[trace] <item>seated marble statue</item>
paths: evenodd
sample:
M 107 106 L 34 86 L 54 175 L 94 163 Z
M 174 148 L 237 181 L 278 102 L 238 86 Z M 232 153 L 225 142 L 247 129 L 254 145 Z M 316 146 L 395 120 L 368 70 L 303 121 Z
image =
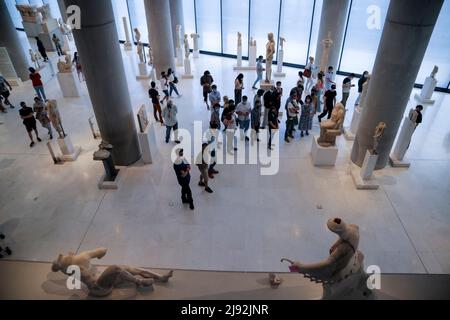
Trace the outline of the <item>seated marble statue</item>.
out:
M 64 62 L 60 60 L 59 60 L 57 64 L 58 71 L 61 73 L 71 73 L 73 70 L 73 66 L 72 62 L 71 55 L 67 53 L 65 56 L 65 60 Z
M 331 119 L 324 121 L 320 124 L 320 130 L 321 128 L 320 136 L 318 139 L 318 144 L 323 147 L 328 147 L 336 145 L 336 137 L 342 134 L 342 129 L 344 121 L 345 115 L 345 106 L 341 103 L 337 103 L 333 109 Z
M 71 252 L 67 255 L 60 254 L 57 259 L 52 263 L 52 271 L 56 272 L 60 271 L 68 275 L 72 275 L 67 272 L 67 268 L 74 265 L 79 267 L 81 272 L 81 277 L 80 281 L 87 286 L 90 295 L 96 297 L 104 297 L 112 293 L 113 289 L 118 286 L 125 283 L 133 283 L 140 287 L 152 287 L 155 281 L 166 282 L 173 276 L 173 271 L 169 271 L 166 275 L 162 275 L 143 269 L 127 266 L 112 265 L 108 267 L 99 275 L 94 265 L 91 265 L 91 259 L 95 258 L 100 259 L 104 257 L 107 252 L 107 248 L 99 248 L 90 251 L 86 251 L 76 255 L 77 254 Z
M 280 262 L 287 261 L 292 265 L 289 268 L 291 272 L 297 272 L 302 274 L 307 278 L 314 282 L 323 284 L 324 293 L 323 298 L 327 298 L 336 293 L 336 289 L 341 289 L 341 293 L 346 291 L 351 293 L 355 288 L 364 296 L 371 293 L 367 286 L 367 281 L 368 275 L 365 273 L 363 264 L 364 256 L 362 252 L 358 250 L 359 240 L 359 226 L 351 224 L 347 225 L 340 217 L 328 220 L 327 225 L 328 229 L 339 236 L 339 239 L 334 243 L 330 249 L 328 258 L 320 262 L 311 264 L 307 264 L 300 262 L 296 262 L 283 258 Z M 351 281 L 344 281 L 351 278 Z

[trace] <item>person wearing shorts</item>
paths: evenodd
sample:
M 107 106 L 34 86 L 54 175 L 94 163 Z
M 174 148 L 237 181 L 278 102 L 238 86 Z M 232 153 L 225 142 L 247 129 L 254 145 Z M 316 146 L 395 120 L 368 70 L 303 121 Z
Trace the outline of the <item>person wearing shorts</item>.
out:
M 34 131 L 36 135 L 37 140 L 40 142 L 42 141 L 39 137 L 39 136 L 36 125 L 36 120 L 34 116 L 34 112 L 32 108 L 28 107 L 27 107 L 25 102 L 21 102 L 20 104 L 21 108 L 19 111 L 20 116 L 23 120 L 23 123 L 26 128 L 28 134 L 31 141 L 30 146 L 32 148 L 35 144 L 32 134 L 32 131 Z

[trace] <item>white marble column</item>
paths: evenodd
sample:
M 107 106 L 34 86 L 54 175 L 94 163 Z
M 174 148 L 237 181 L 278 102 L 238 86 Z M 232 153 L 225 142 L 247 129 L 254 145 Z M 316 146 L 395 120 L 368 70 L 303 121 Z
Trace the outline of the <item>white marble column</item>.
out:
M 180 32 L 183 37 L 185 33 L 184 23 L 183 8 L 183 1 L 181 0 L 169 0 L 170 6 L 170 13 L 171 21 L 172 33 L 174 48 L 174 52 L 175 56 L 177 55 L 176 50 L 177 46 L 176 43 L 177 41 L 176 26 L 179 25 L 181 26 L 181 30 Z M 181 57 L 181 62 L 184 57 L 185 56 Z

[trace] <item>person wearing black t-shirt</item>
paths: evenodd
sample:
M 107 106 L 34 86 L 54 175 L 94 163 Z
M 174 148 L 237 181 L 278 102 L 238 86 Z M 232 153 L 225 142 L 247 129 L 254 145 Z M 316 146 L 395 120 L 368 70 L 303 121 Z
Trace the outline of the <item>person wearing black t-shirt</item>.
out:
M 336 85 L 332 85 L 330 90 L 327 90 L 324 96 L 325 102 L 325 106 L 324 110 L 318 117 L 319 123 L 327 114 L 327 119 L 330 119 L 334 106 L 336 103 L 336 95 L 337 97 L 336 89 Z
M 272 150 L 272 140 L 273 130 L 275 130 L 279 129 L 279 125 L 278 118 L 279 113 L 277 110 L 275 105 L 273 105 L 269 112 L 268 117 L 269 134 L 268 149 L 271 150 Z
M 34 147 L 35 143 L 33 139 L 32 133 L 33 129 L 35 133 L 38 141 L 40 142 L 42 141 L 39 137 L 36 125 L 36 120 L 34 116 L 34 112 L 32 108 L 28 107 L 27 107 L 25 102 L 21 102 L 20 104 L 21 108 L 19 111 L 20 116 L 23 120 L 23 123 L 25 126 L 31 141 L 30 146 L 30 147 Z
M 149 96 L 151 100 L 153 105 L 154 117 L 156 121 L 157 122 L 161 122 L 159 123 L 163 124 L 162 112 L 160 102 L 160 96 L 158 91 L 156 88 L 156 84 L 153 80 L 151 83 L 151 87 L 149 91 Z M 159 113 L 159 117 L 158 119 L 158 115 Z
M 190 183 L 191 177 L 190 173 L 191 167 L 190 165 L 184 157 L 184 153 L 183 149 L 179 149 L 176 151 L 178 156 L 173 165 L 175 173 L 177 177 L 178 182 L 182 189 L 181 194 L 182 192 L 181 198 L 183 203 L 187 203 L 190 205 L 190 209 L 194 211 L 194 206 L 193 202 L 192 193 L 189 185 Z

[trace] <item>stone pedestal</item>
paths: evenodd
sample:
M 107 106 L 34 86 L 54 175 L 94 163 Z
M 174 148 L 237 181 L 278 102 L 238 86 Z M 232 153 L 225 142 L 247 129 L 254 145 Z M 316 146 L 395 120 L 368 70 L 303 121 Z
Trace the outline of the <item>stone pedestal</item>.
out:
M 410 162 L 406 161 L 405 156 L 410 144 L 412 136 L 415 130 L 416 126 L 414 122 L 407 117 L 406 116 L 396 143 L 390 156 L 390 162 L 391 166 L 396 167 L 406 167 L 406 168 L 410 167 Z
M 185 73 L 181 75 L 183 79 L 192 79 L 195 77 L 192 75 L 191 68 L 191 63 L 189 58 L 188 58 L 184 60 L 184 63 Z
M 124 48 L 126 51 L 130 51 L 132 50 L 132 46 L 131 39 L 129 31 L 127 19 L 126 17 L 122 17 L 122 21 L 124 26 L 124 29 L 126 40 L 124 44 Z
M 361 169 L 355 165 L 351 163 L 351 174 L 354 182 L 358 190 L 375 190 L 379 188 L 379 186 L 373 178 L 373 172 L 375 167 L 378 160 L 378 155 L 367 151 L 363 164 Z
M 63 44 L 62 48 L 63 52 L 69 52 L 71 51 L 69 43 L 69 39 L 67 35 L 64 35 L 63 38 Z
M 193 57 L 195 58 L 199 58 L 199 50 L 194 50 L 193 53 Z
M 241 67 L 242 65 L 242 46 L 238 46 L 237 51 L 237 67 Z
M 312 144 L 311 155 L 314 166 L 335 166 L 336 161 L 338 153 L 338 149 L 336 146 L 328 147 L 323 147 L 319 145 L 317 141 L 318 137 L 314 137 Z
M 154 67 L 152 66 L 150 73 L 150 76 L 151 80 L 156 82 L 157 80 L 156 71 Z
M 142 154 L 142 159 L 145 164 L 153 164 L 159 153 L 156 140 L 155 129 L 155 123 L 153 122 L 147 126 L 146 132 L 142 133 L 138 133 L 138 136 Z
M 422 104 L 433 104 L 436 102 L 435 101 L 431 99 L 434 91 L 437 85 L 437 81 L 436 79 L 431 77 L 427 77 L 424 84 L 420 94 L 421 95 L 417 94 L 415 95 L 415 99 Z
M 127 169 L 127 167 L 121 166 L 116 166 L 116 167 L 119 171 L 114 181 L 105 181 L 105 174 L 102 175 L 98 183 L 98 188 L 104 190 L 102 189 L 109 190 L 117 190 L 122 185 L 124 180 L 125 180 Z
M 273 86 L 275 86 L 275 82 L 272 80 L 268 83 L 264 81 L 266 80 L 262 80 L 260 83 L 260 89 L 262 89 L 266 91 L 270 89 Z
M 357 106 L 356 106 L 354 111 L 353 114 L 350 127 L 345 128 L 344 130 L 345 138 L 350 141 L 354 141 L 359 124 L 359 122 L 361 114 L 361 109 Z
M 52 68 L 51 61 L 47 62 L 49 63 L 42 63 L 40 68 L 36 71 L 41 75 L 41 80 L 45 86 L 53 77 L 55 75 Z
M 184 52 L 183 48 L 177 48 L 176 51 L 177 55 L 176 62 L 176 66 L 179 67 L 183 67 L 183 62 Z
M 257 50 L 257 47 L 255 46 L 250 46 L 249 49 L 249 67 L 252 67 L 256 69 Z
M 278 56 L 277 66 L 277 70 L 274 74 L 275 77 L 285 77 L 286 75 L 283 71 L 282 73 L 284 58 L 284 51 L 282 50 L 280 50 Z
M 41 25 L 38 24 L 33 22 L 23 21 L 22 20 L 22 24 L 24 28 L 24 30 L 27 36 L 33 38 L 39 35 L 39 34 L 42 30 L 42 29 Z
M 76 71 L 73 71 L 69 73 L 58 73 L 57 76 L 60 87 L 64 98 L 76 97 L 80 97 L 81 93 L 81 90 L 80 83 L 76 74 Z
M 143 62 L 138 64 L 139 73 L 140 74 L 136 76 L 137 81 L 138 80 L 146 80 L 150 79 L 150 77 L 148 71 L 147 64 Z
M 75 161 L 78 157 L 81 152 L 81 148 L 79 147 L 74 147 L 69 137 L 67 136 L 63 138 L 58 138 L 57 141 L 60 148 L 62 154 L 61 159 L 64 161 Z

